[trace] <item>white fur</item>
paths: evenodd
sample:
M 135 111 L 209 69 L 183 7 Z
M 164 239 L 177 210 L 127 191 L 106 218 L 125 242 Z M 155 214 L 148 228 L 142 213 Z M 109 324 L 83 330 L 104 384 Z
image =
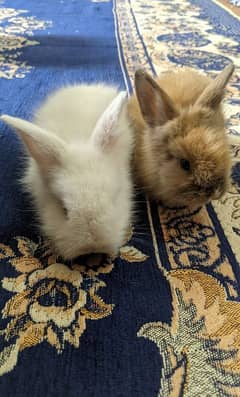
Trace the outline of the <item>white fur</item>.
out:
M 127 116 L 126 106 L 123 102 L 124 96 L 120 93 L 117 106 L 112 110 L 110 105 L 118 93 L 116 88 L 103 85 L 76 85 L 61 89 L 49 97 L 36 114 L 34 119 L 35 125 L 7 116 L 1 118 L 19 132 L 31 155 L 24 179 L 24 186 L 33 196 L 43 234 L 51 240 L 58 254 L 67 259 L 88 253 L 98 252 L 102 253 L 115 254 L 123 243 L 131 219 L 132 201 L 132 184 L 130 174 L 130 162 L 133 145 L 133 138 Z M 98 122 L 107 107 L 113 114 L 105 115 L 102 121 Z M 109 124 L 111 129 L 106 128 L 107 122 L 107 117 L 114 118 L 115 123 Z M 96 139 L 91 139 L 95 128 Z M 63 206 L 67 209 L 67 217 L 64 213 Z M 108 138 L 108 134 L 114 136 L 113 140 Z M 104 144 L 100 145 L 101 139 Z

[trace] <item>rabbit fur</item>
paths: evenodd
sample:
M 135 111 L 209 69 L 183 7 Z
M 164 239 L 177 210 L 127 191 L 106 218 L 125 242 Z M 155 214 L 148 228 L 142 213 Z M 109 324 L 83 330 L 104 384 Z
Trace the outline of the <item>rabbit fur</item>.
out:
M 226 131 L 222 103 L 225 88 L 234 70 L 234 66 L 230 63 L 214 80 L 190 68 L 181 68 L 163 73 L 155 80 L 143 70 L 138 70 L 135 75 L 135 93 L 130 100 L 128 106 L 128 112 L 135 135 L 136 145 L 133 160 L 137 183 L 147 192 L 150 198 L 157 200 L 170 207 L 180 207 L 185 206 L 198 207 L 214 199 L 219 199 L 227 190 L 230 178 L 231 165 L 230 148 Z
M 132 184 L 130 172 L 131 153 L 133 149 L 133 135 L 129 125 L 126 104 L 126 94 L 118 91 L 116 87 L 100 84 L 96 85 L 78 85 L 65 87 L 50 95 L 36 113 L 33 123 L 5 115 L 0 118 L 16 130 L 30 154 L 23 181 L 24 188 L 32 195 L 37 214 L 39 218 L 42 233 L 49 239 L 57 254 L 66 259 L 71 259 L 83 254 L 94 253 L 104 253 L 115 256 L 123 243 L 128 230 L 131 219 L 132 205 Z

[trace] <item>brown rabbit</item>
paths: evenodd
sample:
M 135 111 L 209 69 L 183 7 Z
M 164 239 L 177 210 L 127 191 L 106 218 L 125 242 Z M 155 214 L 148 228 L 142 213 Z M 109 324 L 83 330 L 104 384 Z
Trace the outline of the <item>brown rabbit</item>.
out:
M 231 162 L 230 152 L 221 103 L 224 95 L 224 89 L 234 70 L 234 66 L 230 64 L 213 80 L 191 69 L 184 69 L 166 72 L 156 81 L 143 70 L 138 70 L 135 75 L 135 83 L 136 95 L 131 98 L 128 105 L 129 116 L 135 131 L 136 145 L 134 160 L 134 166 L 138 184 L 148 193 L 151 198 L 162 201 L 165 205 L 172 207 L 185 206 L 200 206 L 214 199 L 218 199 L 225 193 L 230 178 Z

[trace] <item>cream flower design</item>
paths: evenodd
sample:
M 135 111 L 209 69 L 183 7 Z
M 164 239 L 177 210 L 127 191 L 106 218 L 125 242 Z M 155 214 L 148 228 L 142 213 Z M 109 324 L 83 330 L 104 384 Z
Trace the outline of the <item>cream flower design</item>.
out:
M 184 397 L 213 396 L 217 395 L 233 397 L 239 395 L 240 373 L 240 355 L 239 351 L 240 341 L 240 306 L 239 302 L 228 301 L 224 287 L 218 281 L 211 276 L 195 270 L 174 270 L 169 273 L 168 280 L 172 288 L 173 310 L 171 325 L 162 322 L 148 323 L 141 328 L 138 334 L 150 340 L 156 344 L 162 357 L 163 363 L 161 374 L 161 383 L 158 396 L 171 397 L 177 395 L 184 395 Z
M 31 68 L 31 66 L 20 60 L 18 58 L 21 53 L 20 50 L 25 47 L 39 45 L 39 42 L 35 40 L 29 40 L 23 36 L 26 35 L 31 36 L 35 30 L 44 29 L 52 24 L 48 21 L 41 21 L 32 16 L 22 15 L 23 14 L 27 14 L 27 10 L 17 10 L 10 8 L 1 7 L 0 10 L 0 77 L 8 79 L 17 78 L 23 78 Z
M 5 277 L 2 281 L 2 288 L 14 294 L 6 303 L 2 311 L 3 318 L 10 319 L 6 328 L 0 332 L 6 342 L 10 344 L 0 354 L 0 374 L 10 371 L 16 365 L 18 354 L 24 349 L 46 341 L 56 349 L 58 353 L 62 352 L 67 342 L 75 347 L 79 347 L 80 338 L 86 328 L 86 319 L 97 320 L 112 314 L 113 305 L 104 303 L 102 299 L 97 294 L 98 289 L 106 284 L 97 278 L 100 273 L 109 273 L 114 266 L 110 263 L 105 265 L 97 261 L 95 269 L 91 269 L 87 264 L 83 266 L 76 263 L 68 266 L 56 261 L 56 257 L 50 255 L 43 250 L 41 246 L 25 238 L 16 238 L 17 246 L 15 250 L 6 245 L 0 244 L 0 260 L 6 258 L 19 275 L 11 278 Z
M 103 257 L 99 255 L 92 256 L 83 263 L 72 263 L 68 265 L 58 261 L 56 257 L 46 250 L 42 244 L 38 244 L 24 237 L 18 237 L 11 243 L 11 247 L 0 243 L 0 260 L 6 260 L 17 273 L 15 277 L 4 277 L 2 281 L 3 289 L 13 294 L 2 309 L 2 317 L 9 320 L 5 329 L 0 331 L 0 335 L 8 345 L 0 353 L 0 375 L 12 370 L 16 364 L 20 352 L 26 348 L 34 346 L 45 341 L 54 347 L 61 354 L 68 343 L 78 349 L 80 343 L 80 339 L 87 326 L 87 320 L 99 320 L 112 314 L 113 305 L 104 302 L 97 292 L 101 288 L 106 286 L 104 282 L 99 279 L 99 275 L 110 273 L 114 265 L 110 258 L 103 262 Z M 142 262 L 148 257 L 134 247 L 127 245 L 120 249 L 121 258 L 129 262 Z M 125 238 L 128 243 L 132 236 L 132 229 Z

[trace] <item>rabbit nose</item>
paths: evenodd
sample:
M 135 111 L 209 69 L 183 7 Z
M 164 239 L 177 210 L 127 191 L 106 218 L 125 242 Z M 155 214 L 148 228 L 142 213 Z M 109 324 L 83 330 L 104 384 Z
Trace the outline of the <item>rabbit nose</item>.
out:
M 207 186 L 205 189 L 205 191 L 206 195 L 210 197 L 211 195 L 212 197 L 213 193 L 215 193 L 215 187 L 213 186 Z

